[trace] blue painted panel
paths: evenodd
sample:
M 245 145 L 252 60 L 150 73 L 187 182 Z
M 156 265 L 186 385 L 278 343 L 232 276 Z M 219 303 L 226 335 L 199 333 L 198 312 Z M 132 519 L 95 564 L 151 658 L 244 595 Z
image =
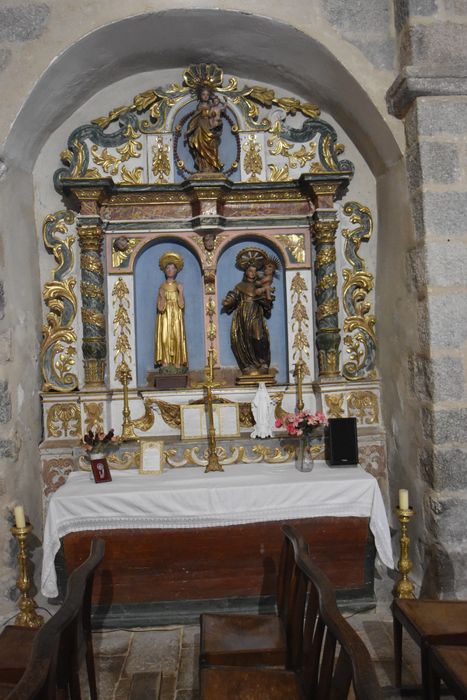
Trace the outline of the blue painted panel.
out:
M 203 295 L 201 270 L 195 255 L 186 247 L 178 243 L 158 240 L 154 245 L 145 248 L 137 260 L 134 273 L 135 283 L 136 350 L 137 378 L 138 387 L 147 385 L 147 371 L 154 369 L 154 345 L 156 318 L 156 300 L 159 286 L 166 279 L 159 267 L 159 260 L 162 254 L 170 250 L 175 251 L 183 257 L 184 267 L 177 277 L 178 281 L 184 284 L 185 298 L 185 326 L 187 341 L 189 369 L 201 369 L 205 366 L 204 347 L 204 324 L 202 304 Z
M 285 276 L 282 264 L 277 276 L 274 281 L 275 293 L 275 300 L 271 316 L 267 323 L 269 329 L 271 348 L 271 366 L 279 370 L 276 378 L 279 383 L 287 383 L 287 328 L 285 304 Z M 243 278 L 243 272 L 235 268 L 235 257 L 242 248 L 252 246 L 260 248 L 269 254 L 273 254 L 281 259 L 281 255 L 277 249 L 257 239 L 250 237 L 233 244 L 223 252 L 218 263 L 217 273 L 218 299 L 219 309 L 222 309 L 222 302 L 228 291 L 234 288 Z M 221 313 L 219 319 L 220 355 L 221 366 L 238 367 L 230 345 L 230 332 L 232 315 Z

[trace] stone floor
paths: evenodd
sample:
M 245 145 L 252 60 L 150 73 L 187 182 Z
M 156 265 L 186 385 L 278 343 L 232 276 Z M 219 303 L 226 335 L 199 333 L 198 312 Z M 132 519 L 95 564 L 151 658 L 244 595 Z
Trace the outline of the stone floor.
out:
M 199 630 L 197 626 L 172 626 L 168 627 L 122 630 L 102 630 L 94 633 L 94 638 L 99 696 L 100 700 L 189 700 L 198 700 L 197 666 L 199 642 Z M 409 695 L 414 698 L 421 698 L 421 694 L 413 687 L 420 683 L 419 650 L 408 636 L 404 635 L 404 652 L 403 683 L 406 687 L 402 694 L 394 689 L 393 680 L 392 621 L 388 610 L 352 614 L 349 619 L 364 641 L 375 663 L 378 677 L 386 697 L 394 699 Z M 88 696 L 83 692 L 83 700 L 88 700 Z

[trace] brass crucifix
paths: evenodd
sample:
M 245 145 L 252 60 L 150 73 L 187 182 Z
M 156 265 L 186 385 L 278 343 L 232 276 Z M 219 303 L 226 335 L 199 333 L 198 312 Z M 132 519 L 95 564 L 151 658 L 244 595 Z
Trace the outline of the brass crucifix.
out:
M 208 430 L 208 463 L 205 470 L 205 474 L 212 471 L 224 471 L 217 454 L 216 449 L 216 437 L 214 423 L 213 400 L 212 388 L 221 386 L 221 382 L 214 382 L 214 349 L 210 348 L 208 352 L 208 365 L 205 379 L 202 385 L 206 390 L 206 399 L 208 418 L 209 423 Z

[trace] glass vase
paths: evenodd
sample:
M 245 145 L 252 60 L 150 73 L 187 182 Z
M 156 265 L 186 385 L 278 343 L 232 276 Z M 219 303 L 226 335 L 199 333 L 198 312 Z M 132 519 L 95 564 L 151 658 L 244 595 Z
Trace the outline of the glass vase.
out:
M 311 435 L 309 435 L 300 437 L 297 452 L 296 467 L 298 471 L 305 472 L 309 472 L 313 470 L 314 464 L 313 456 L 312 451 L 312 439 Z

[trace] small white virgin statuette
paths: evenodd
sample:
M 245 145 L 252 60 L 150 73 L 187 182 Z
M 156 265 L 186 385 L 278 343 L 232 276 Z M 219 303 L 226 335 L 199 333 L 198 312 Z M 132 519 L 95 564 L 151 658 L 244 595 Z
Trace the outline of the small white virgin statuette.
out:
M 261 438 L 272 437 L 275 422 L 274 409 L 274 403 L 269 395 L 264 382 L 260 382 L 256 393 L 251 405 L 253 414 L 255 421 L 255 425 L 251 435 L 252 438 Z

